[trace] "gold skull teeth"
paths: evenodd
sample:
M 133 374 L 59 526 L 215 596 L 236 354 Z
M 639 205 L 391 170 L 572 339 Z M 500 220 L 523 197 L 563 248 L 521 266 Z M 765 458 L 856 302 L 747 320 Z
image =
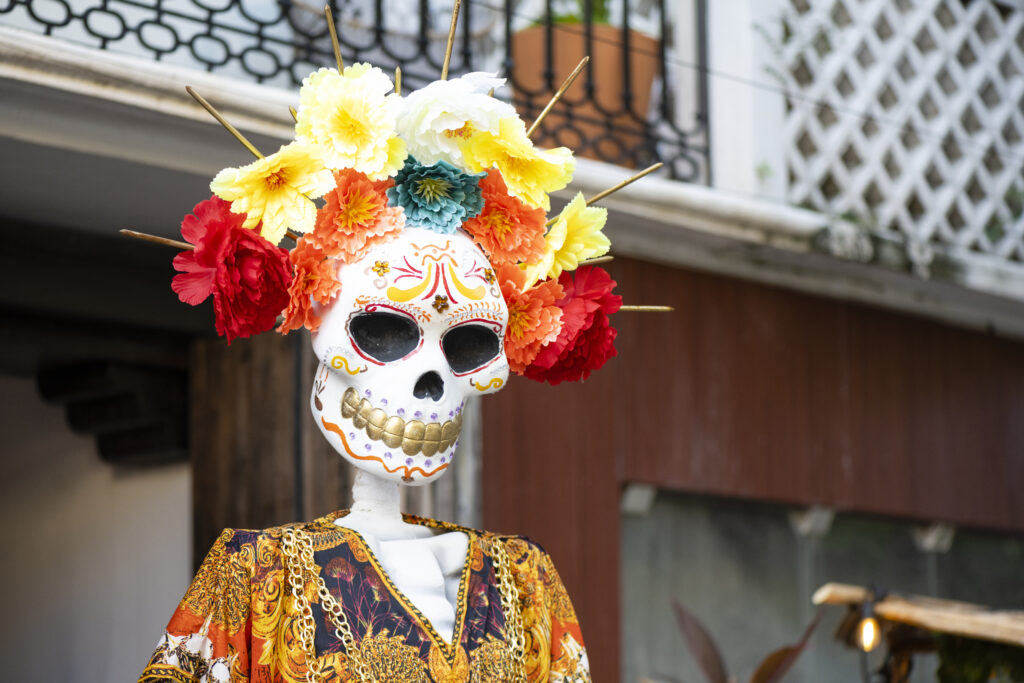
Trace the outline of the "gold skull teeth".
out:
M 357 391 L 351 387 L 346 390 L 341 402 L 341 413 L 344 418 L 350 418 L 355 427 L 363 430 L 371 440 L 381 441 L 390 448 L 400 448 L 408 456 L 422 454 L 429 457 L 440 451 L 446 451 L 454 445 L 460 432 L 462 421 L 461 413 L 443 423 L 433 422 L 427 423 L 417 420 L 406 421 L 401 417 L 388 415 L 383 409 L 374 407 L 368 399 L 360 398 Z

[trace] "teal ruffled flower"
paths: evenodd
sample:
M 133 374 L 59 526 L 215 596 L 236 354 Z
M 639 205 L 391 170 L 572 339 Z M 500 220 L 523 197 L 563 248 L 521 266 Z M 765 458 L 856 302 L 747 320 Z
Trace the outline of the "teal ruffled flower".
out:
M 484 200 L 478 182 L 486 173 L 467 174 L 444 160 L 425 167 L 410 156 L 395 178 L 395 185 L 386 191 L 390 205 L 403 207 L 407 225 L 427 228 L 443 234 L 450 234 L 462 226 L 463 221 L 477 216 L 484 207 Z

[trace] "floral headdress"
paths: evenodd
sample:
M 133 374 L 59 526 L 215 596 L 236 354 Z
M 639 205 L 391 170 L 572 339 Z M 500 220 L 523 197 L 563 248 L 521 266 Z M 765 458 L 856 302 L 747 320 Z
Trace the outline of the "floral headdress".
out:
M 220 171 L 211 183 L 212 197 L 199 203 L 182 223 L 182 235 L 192 248 L 176 256 L 172 288 L 183 302 L 196 306 L 212 294 L 217 331 L 229 341 L 275 329 L 282 334 L 304 327 L 314 332 L 320 324 L 312 303 L 329 304 L 344 285 L 337 279 L 337 266 L 361 259 L 373 245 L 393 238 L 409 223 L 447 235 L 462 229 L 484 250 L 508 305 L 509 319 L 504 344 L 511 369 L 520 375 L 554 384 L 584 379 L 616 354 L 613 344 L 616 334 L 607 317 L 621 308 L 621 297 L 612 293 L 615 283 L 604 269 L 585 263 L 608 253 L 610 242 L 603 232 L 608 210 L 591 206 L 579 193 L 551 220 L 549 194 L 567 187 L 576 166 L 571 150 L 561 147 L 544 151 L 533 146 L 525 124 L 511 105 L 492 96 L 505 80 L 488 73 L 471 73 L 449 80 L 441 79 L 402 97 L 383 70 L 361 62 L 342 68 L 321 68 L 303 80 L 293 140 L 265 158 L 225 122 L 199 95 L 192 94 L 259 157 L 252 164 Z M 291 250 L 278 246 L 285 238 L 296 240 Z M 556 100 L 579 71 L 579 67 L 558 93 Z

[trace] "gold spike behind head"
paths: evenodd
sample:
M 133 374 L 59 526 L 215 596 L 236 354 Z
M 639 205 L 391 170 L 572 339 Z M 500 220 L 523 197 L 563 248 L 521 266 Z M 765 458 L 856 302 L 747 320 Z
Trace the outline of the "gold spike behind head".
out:
M 527 131 L 527 137 L 531 136 L 553 107 L 569 88 L 582 71 L 589 61 L 590 56 L 584 56 L 577 66 L 563 82 L 533 123 Z
M 600 200 L 638 180 L 658 169 L 665 165 L 661 162 L 658 162 L 617 184 L 595 195 L 586 201 L 587 207 Z M 557 216 L 546 221 L 546 226 L 549 227 L 555 223 L 558 217 Z
M 669 312 L 674 311 L 674 307 L 661 305 L 623 305 L 618 309 L 621 311 L 648 312 Z
M 658 162 L 619 183 L 595 195 L 585 202 L 588 206 L 600 200 L 638 180 L 658 169 L 665 165 L 661 162 Z
M 335 57 L 338 71 L 340 74 L 344 69 L 344 62 L 341 55 L 339 42 L 336 27 L 333 19 L 333 15 L 329 5 L 325 5 L 324 12 Z
M 250 142 L 233 126 L 210 104 L 190 86 L 186 86 L 185 90 L 202 106 L 230 133 L 254 155 L 258 158 L 263 158 L 263 156 L 254 145 Z
M 175 247 L 184 250 L 194 250 L 194 245 L 184 242 L 161 237 L 149 234 L 126 229 L 120 229 L 119 233 L 126 236 L 158 244 Z
M 447 80 L 450 61 L 461 3 L 461 0 L 455 0 L 452 13 L 452 17 L 446 47 L 445 55 L 442 69 L 441 80 Z

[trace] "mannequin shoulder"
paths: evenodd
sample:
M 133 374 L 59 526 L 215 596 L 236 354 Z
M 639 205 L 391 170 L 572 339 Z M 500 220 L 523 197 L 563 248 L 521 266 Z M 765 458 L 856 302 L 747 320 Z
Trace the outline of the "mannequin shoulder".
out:
M 222 531 L 208 553 L 204 564 L 217 564 L 228 562 L 234 565 L 242 564 L 246 565 L 259 564 L 266 566 L 279 560 L 284 544 L 284 538 L 287 530 L 291 529 L 307 532 L 315 551 L 327 541 L 334 540 L 334 536 L 342 536 L 340 531 L 316 522 L 309 523 L 293 523 L 261 529 L 227 528 Z M 329 534 L 332 539 L 325 539 Z
M 479 538 L 479 547 L 490 555 L 500 547 L 504 550 L 515 568 L 531 567 L 536 568 L 552 566 L 550 556 L 540 544 L 526 536 L 500 533 L 477 529 L 447 522 L 405 514 L 403 518 L 407 522 L 433 528 L 437 532 L 461 532 L 471 537 Z
M 488 532 L 480 532 L 484 547 L 495 550 L 499 548 L 503 549 L 509 560 L 514 572 L 517 576 L 530 575 L 540 577 L 557 576 L 552 558 L 542 545 L 528 537 L 519 535 L 511 535 Z

